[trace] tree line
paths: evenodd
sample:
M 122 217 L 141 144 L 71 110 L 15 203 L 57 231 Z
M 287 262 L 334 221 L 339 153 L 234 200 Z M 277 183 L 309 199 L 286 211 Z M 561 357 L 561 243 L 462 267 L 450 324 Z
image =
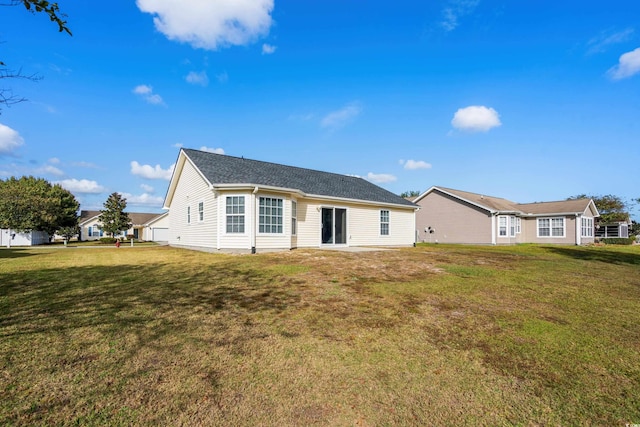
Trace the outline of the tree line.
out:
M 57 184 L 51 184 L 46 179 L 29 176 L 24 176 L 19 178 L 11 177 L 5 180 L 0 180 L 0 228 L 7 229 L 16 232 L 45 231 L 51 237 L 57 234 L 68 241 L 79 233 L 79 214 L 80 204 L 72 193 Z M 122 230 L 127 230 L 132 226 L 128 213 L 124 212 L 127 205 L 126 198 L 115 192 L 110 194 L 104 203 L 99 218 L 102 230 L 111 236 Z

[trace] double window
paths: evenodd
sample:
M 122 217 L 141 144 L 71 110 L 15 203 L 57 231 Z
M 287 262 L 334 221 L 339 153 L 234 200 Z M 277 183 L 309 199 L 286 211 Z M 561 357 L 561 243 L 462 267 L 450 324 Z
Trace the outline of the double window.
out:
M 498 229 L 500 237 L 514 237 L 521 232 L 521 218 L 514 216 L 498 216 Z
M 258 225 L 260 233 L 283 234 L 283 199 L 279 198 L 263 197 L 259 197 L 259 221 Z
M 594 219 L 589 217 L 581 217 L 581 237 L 594 237 Z
M 555 217 L 551 218 L 537 218 L 537 237 L 565 237 L 565 217 Z
M 245 196 L 226 196 L 226 233 L 245 233 Z
M 389 210 L 381 210 L 380 213 L 380 235 L 384 236 L 388 236 L 390 231 L 389 229 L 390 221 Z

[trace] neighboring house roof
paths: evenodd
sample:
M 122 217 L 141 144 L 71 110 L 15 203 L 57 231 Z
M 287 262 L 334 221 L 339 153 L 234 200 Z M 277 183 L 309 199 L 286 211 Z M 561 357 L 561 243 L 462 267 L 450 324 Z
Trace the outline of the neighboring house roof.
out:
M 169 211 L 158 214 L 156 214 L 156 216 L 150 219 L 146 222 L 143 224 L 146 226 L 150 225 L 156 222 L 164 217 L 168 215 Z
M 158 214 L 159 213 L 141 213 L 129 212 L 128 215 L 131 221 L 133 226 L 140 226 L 152 221 L 156 219 L 161 216 L 166 214 L 166 212 Z M 90 221 L 97 220 L 102 211 L 82 210 L 79 219 L 79 224 L 82 225 Z
M 189 149 L 181 150 L 212 186 L 239 185 L 264 186 L 302 192 L 307 196 L 320 196 L 397 205 L 408 207 L 417 208 L 415 204 L 397 195 L 359 177 L 350 176 L 242 158 Z M 171 200 L 172 185 L 170 185 L 165 204 Z M 178 166 L 173 173 L 178 173 Z
M 493 213 L 514 213 L 531 216 L 557 214 L 570 214 L 583 213 L 590 207 L 595 216 L 600 216 L 594 203 L 591 199 L 576 199 L 560 201 L 529 203 L 523 204 L 510 201 L 506 199 L 442 187 L 434 186 L 419 196 L 414 202 L 417 203 L 432 191 L 439 191 Z

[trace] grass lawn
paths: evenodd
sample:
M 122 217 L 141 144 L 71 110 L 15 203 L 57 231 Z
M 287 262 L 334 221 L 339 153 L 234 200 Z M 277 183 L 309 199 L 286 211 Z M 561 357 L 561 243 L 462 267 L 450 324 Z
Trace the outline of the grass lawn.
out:
M 0 425 L 320 425 L 343 426 L 416 425 L 623 425 L 640 421 L 640 247 L 562 247 L 540 246 L 480 247 L 432 245 L 393 251 L 357 253 L 310 250 L 251 255 L 208 254 L 165 247 L 0 249 Z

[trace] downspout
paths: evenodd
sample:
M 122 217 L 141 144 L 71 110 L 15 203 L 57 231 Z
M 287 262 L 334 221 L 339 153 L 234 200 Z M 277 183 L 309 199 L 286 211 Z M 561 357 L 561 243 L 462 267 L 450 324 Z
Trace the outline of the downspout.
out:
M 251 196 L 251 215 L 252 219 L 250 229 L 251 254 L 256 254 L 256 218 L 256 194 L 259 190 L 259 186 L 255 186 Z
M 496 217 L 496 212 L 492 212 L 491 215 L 491 242 L 492 246 L 497 244 L 496 235 L 496 221 L 497 215 Z

